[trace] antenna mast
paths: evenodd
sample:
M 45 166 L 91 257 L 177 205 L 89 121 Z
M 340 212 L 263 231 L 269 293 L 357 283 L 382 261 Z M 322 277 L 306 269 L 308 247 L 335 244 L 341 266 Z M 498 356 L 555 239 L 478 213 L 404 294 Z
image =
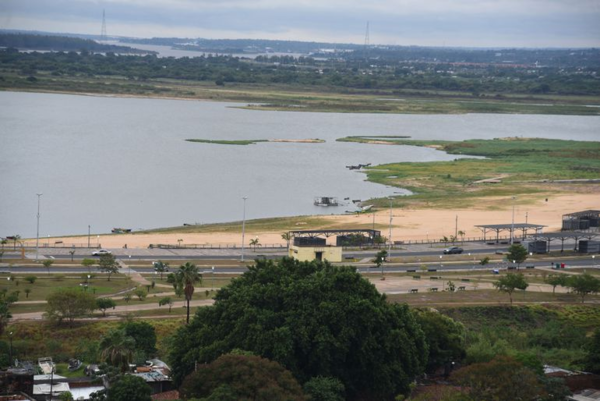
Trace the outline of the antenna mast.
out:
M 107 40 L 106 23 L 105 15 L 105 11 L 103 8 L 102 25 L 101 30 L 100 41 L 105 41 Z
M 369 26 L 369 21 L 367 21 L 366 27 L 365 40 L 364 45 L 364 49 L 367 61 L 369 58 L 370 39 Z

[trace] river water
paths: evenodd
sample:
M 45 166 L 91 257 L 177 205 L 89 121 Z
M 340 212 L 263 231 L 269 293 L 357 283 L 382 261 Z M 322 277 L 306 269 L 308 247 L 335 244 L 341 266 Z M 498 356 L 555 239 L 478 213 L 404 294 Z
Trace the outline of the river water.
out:
M 402 190 L 365 182 L 365 174 L 344 167 L 352 164 L 450 160 L 456 157 L 428 148 L 374 145 L 335 142 L 336 138 L 352 135 L 408 135 L 416 139 L 445 139 L 454 140 L 516 136 L 587 140 L 600 140 L 600 117 L 528 115 L 397 115 L 288 112 L 242 110 L 236 104 L 197 101 L 0 92 L 0 237 L 17 234 L 28 238 L 36 234 L 37 193 L 41 193 L 40 237 L 80 233 L 86 233 L 89 224 L 93 233 L 107 233 L 114 227 L 141 229 L 199 223 L 238 221 L 243 217 L 243 197 L 247 195 L 246 214 L 247 219 L 282 216 L 339 213 L 352 209 L 352 205 L 329 208 L 313 206 L 313 198 L 319 196 L 358 199 L 389 196 Z M 283 143 L 262 143 L 246 146 L 217 145 L 185 142 L 185 138 L 226 139 L 296 139 L 319 138 L 327 141 L 321 144 Z

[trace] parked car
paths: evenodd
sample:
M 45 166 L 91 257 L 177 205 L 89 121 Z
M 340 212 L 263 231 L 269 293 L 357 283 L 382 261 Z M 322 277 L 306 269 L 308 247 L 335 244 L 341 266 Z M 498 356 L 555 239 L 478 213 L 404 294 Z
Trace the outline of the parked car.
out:
M 92 256 L 98 256 L 107 255 L 111 254 L 111 252 L 107 250 L 103 249 L 99 249 L 99 250 L 92 252 Z
M 455 247 L 450 247 L 444 250 L 443 253 L 446 254 L 459 254 L 463 253 L 463 249 L 459 247 L 453 246 Z

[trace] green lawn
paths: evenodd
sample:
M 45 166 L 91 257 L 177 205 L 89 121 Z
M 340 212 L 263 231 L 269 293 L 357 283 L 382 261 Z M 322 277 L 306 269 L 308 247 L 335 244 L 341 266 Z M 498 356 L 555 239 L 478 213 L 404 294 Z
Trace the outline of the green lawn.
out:
M 87 274 L 75 274 L 59 275 L 53 274 L 49 275 L 45 274 L 12 274 L 13 280 L 2 282 L 0 289 L 5 288 L 10 292 L 19 291 L 19 301 L 34 301 L 45 300 L 53 292 L 59 289 L 72 287 L 85 288 Z M 110 282 L 103 276 L 95 276 L 88 282 L 87 290 L 98 297 L 111 295 L 134 286 L 125 276 L 118 274 L 112 275 Z M 24 279 L 29 276 L 36 276 L 35 284 L 31 284 Z M 27 297 L 26 289 L 32 290 Z
M 540 183 L 549 180 L 574 180 L 597 179 L 600 171 L 600 142 L 593 142 L 558 140 L 535 138 L 508 138 L 488 140 L 468 140 L 459 142 L 408 140 L 373 137 L 346 137 L 337 140 L 342 141 L 369 144 L 375 140 L 394 145 L 433 147 L 454 155 L 485 157 L 481 159 L 469 158 L 443 162 L 411 163 L 397 163 L 368 167 L 367 172 L 368 180 L 374 182 L 386 185 L 406 188 L 412 191 L 413 195 L 398 200 L 402 203 L 417 203 L 449 208 L 464 207 L 482 204 L 482 198 L 495 198 L 518 196 L 520 203 L 531 202 L 535 199 L 553 195 L 562 189 L 547 183 L 540 187 Z M 487 204 L 490 209 L 505 207 L 505 200 L 501 199 Z M 498 177 L 502 182 L 490 184 L 477 182 Z M 584 188 L 591 186 L 598 188 L 597 184 L 587 184 Z M 381 200 L 375 204 L 383 206 L 385 202 Z M 569 186 L 570 191 L 574 190 L 575 184 Z

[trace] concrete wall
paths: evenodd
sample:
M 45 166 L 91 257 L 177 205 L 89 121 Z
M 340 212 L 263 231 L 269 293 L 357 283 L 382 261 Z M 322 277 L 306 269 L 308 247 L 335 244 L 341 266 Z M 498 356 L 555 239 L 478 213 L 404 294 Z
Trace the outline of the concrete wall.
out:
M 324 246 L 326 247 L 315 247 L 305 246 L 299 247 L 295 246 L 291 246 L 289 252 L 289 257 L 296 259 L 300 261 L 311 261 L 317 259 L 318 253 L 320 252 L 322 256 L 322 260 L 326 260 L 330 262 L 342 262 L 342 247 Z

